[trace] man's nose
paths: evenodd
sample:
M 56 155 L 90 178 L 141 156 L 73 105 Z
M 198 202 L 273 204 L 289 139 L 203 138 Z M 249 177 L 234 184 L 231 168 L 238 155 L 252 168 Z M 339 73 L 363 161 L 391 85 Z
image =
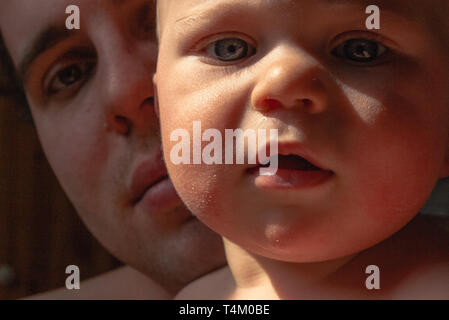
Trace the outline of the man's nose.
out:
M 264 63 L 265 68 L 259 76 L 251 97 L 253 107 L 260 111 L 265 112 L 281 108 L 299 108 L 303 111 L 312 114 L 323 112 L 327 108 L 328 100 L 325 86 L 326 76 L 318 61 L 300 49 L 295 47 L 279 47 Z
M 106 48 L 99 52 L 99 60 L 101 64 L 99 68 L 101 83 L 101 89 L 102 103 L 104 108 L 106 125 L 110 130 L 121 135 L 147 135 L 149 130 L 158 131 L 158 123 L 154 108 L 154 89 L 152 79 L 155 69 L 156 49 L 154 44 L 149 43 L 145 46 L 145 50 L 136 46 L 127 46 L 118 42 L 114 47 Z

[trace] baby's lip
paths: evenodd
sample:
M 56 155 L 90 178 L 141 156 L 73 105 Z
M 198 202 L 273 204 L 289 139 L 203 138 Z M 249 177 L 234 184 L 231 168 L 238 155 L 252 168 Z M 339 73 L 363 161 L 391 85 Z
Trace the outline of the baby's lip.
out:
M 278 151 L 274 156 L 278 156 L 278 167 L 285 166 L 292 170 L 313 170 L 332 171 L 327 169 L 314 157 L 311 154 L 307 147 L 300 143 L 295 141 L 284 141 L 278 143 Z M 259 158 L 257 159 L 256 165 L 252 165 L 248 170 L 253 170 L 262 167 L 269 167 L 270 163 L 262 164 Z M 270 151 L 270 144 L 267 144 L 263 150 Z M 295 165 L 294 161 L 299 162 Z

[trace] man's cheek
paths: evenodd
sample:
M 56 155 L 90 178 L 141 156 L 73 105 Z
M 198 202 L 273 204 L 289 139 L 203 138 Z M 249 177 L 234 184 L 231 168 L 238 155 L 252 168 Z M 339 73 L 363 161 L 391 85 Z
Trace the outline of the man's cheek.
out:
M 47 156 L 50 163 L 64 188 L 65 189 L 76 189 L 74 190 L 67 190 L 68 193 L 82 191 L 87 188 L 91 189 L 96 188 L 104 168 L 107 156 L 107 149 L 106 142 L 101 143 L 98 139 L 91 139 L 94 137 L 87 134 L 82 136 L 79 132 L 73 132 L 66 134 L 60 134 L 58 138 L 56 132 L 54 138 L 44 139 L 51 142 L 45 146 Z

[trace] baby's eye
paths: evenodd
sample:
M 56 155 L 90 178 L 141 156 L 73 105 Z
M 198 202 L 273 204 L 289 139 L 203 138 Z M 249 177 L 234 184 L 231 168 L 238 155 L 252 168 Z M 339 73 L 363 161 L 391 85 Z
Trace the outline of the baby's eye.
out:
M 95 64 L 89 60 L 85 62 L 80 62 L 71 64 L 63 67 L 56 71 L 50 81 L 47 87 L 47 91 L 49 95 L 55 94 L 63 90 L 68 89 L 74 89 L 78 86 L 82 84 L 88 77 L 92 70 Z
M 361 39 L 351 39 L 346 41 L 342 44 L 335 48 L 332 52 L 332 54 L 338 57 L 360 63 L 367 63 L 372 62 L 381 56 L 388 52 L 388 48 L 379 43 L 375 41 L 359 38 Z
M 243 59 L 254 54 L 255 49 L 251 46 L 245 41 L 241 39 L 237 38 L 226 38 L 224 39 L 218 40 L 211 43 L 206 47 L 206 53 L 214 58 L 216 58 L 222 61 L 229 62 L 238 60 Z

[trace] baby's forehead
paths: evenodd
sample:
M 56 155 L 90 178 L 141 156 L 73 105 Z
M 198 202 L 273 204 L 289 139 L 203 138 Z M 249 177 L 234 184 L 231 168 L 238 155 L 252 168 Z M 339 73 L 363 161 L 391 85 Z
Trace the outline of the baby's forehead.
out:
M 387 13 L 392 13 L 404 20 L 416 25 L 421 25 L 422 28 L 433 34 L 433 38 L 448 42 L 449 36 L 449 0 L 378 0 L 374 1 L 370 0 L 313 0 L 314 5 L 318 5 L 324 10 L 327 8 L 345 7 L 349 10 L 357 10 L 365 13 L 365 9 L 369 6 L 375 4 L 379 7 L 382 18 L 382 12 Z M 218 12 L 229 11 L 236 8 L 253 11 L 252 16 L 257 16 L 257 12 L 261 12 L 265 9 L 275 12 L 286 10 L 293 14 L 296 11 L 307 10 L 307 6 L 311 4 L 310 0 L 158 0 L 158 31 L 166 27 L 164 20 L 169 19 L 171 28 L 176 21 L 197 16 L 206 17 Z
M 377 5 L 380 9 L 389 10 L 411 18 L 422 18 L 422 21 L 429 20 L 434 21 L 430 18 L 438 17 L 445 18 L 449 12 L 449 0 L 429 0 L 424 2 L 423 0 L 378 0 L 374 1 L 370 0 L 312 0 L 316 3 L 324 7 L 347 6 L 356 9 L 361 8 L 365 8 L 373 4 Z M 239 6 L 244 3 L 250 9 L 252 5 L 259 8 L 262 7 L 269 8 L 284 7 L 285 9 L 298 8 L 302 8 L 302 4 L 309 2 L 311 0 L 158 0 L 158 9 L 162 16 L 168 13 L 186 14 L 189 12 L 206 10 L 212 7 L 224 7 Z

